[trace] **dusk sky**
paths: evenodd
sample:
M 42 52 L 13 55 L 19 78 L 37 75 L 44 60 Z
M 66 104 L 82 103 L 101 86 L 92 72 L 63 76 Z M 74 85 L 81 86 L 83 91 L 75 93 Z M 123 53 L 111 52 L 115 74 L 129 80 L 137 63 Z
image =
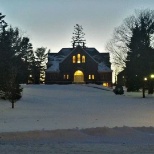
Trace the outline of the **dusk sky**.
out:
M 47 47 L 47 49 L 51 49 L 51 52 L 58 52 L 61 48 L 68 47 L 72 47 L 71 40 L 73 31 L 76 24 L 82 25 L 83 29 L 85 33 L 86 45 L 88 47 L 94 47 L 101 52 L 106 52 L 105 47 L 106 43 L 111 39 L 115 27 L 120 26 L 124 19 L 130 15 L 134 14 L 135 9 L 154 9 L 154 0 L 0 0 L 0 12 L 4 15 L 6 15 L 5 20 L 8 24 L 14 27 L 18 27 L 24 35 L 29 37 L 34 49 L 38 47 Z

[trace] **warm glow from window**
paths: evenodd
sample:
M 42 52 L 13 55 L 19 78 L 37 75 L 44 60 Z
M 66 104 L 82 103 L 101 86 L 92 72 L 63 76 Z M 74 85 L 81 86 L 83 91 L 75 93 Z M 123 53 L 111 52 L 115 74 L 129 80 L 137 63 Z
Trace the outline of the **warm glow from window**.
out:
M 90 76 L 89 74 L 88 79 L 94 79 L 95 78 L 93 74 L 91 75 Z
M 64 74 L 63 78 L 65 79 L 69 79 L 69 74 Z
M 80 56 L 81 58 L 80 54 L 77 54 L 77 63 L 78 63 L 82 62 L 80 60 Z
M 76 63 L 76 57 L 74 56 L 72 57 L 73 63 Z
M 108 83 L 103 83 L 103 86 L 108 87 Z
M 74 75 L 76 76 L 77 75 L 83 75 L 83 72 L 79 70 L 77 70 Z
M 88 79 L 91 79 L 91 75 L 89 75 Z
M 69 79 L 69 75 L 67 73 L 67 79 Z
M 94 75 L 92 75 L 92 79 L 94 79 Z
M 85 56 L 82 56 L 82 63 L 85 63 Z

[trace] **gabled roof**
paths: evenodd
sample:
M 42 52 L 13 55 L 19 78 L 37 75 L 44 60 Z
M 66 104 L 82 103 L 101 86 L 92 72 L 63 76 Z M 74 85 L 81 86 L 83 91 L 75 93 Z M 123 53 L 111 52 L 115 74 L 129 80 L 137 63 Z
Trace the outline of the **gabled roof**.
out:
M 79 48 L 83 50 L 90 58 L 98 64 L 98 72 L 109 72 L 113 71 L 105 64 L 104 65 L 105 58 L 104 60 L 105 56 L 107 58 L 109 57 L 109 53 L 100 53 L 94 48 L 82 48 L 79 44 L 77 47 L 73 48 L 63 48 L 57 53 L 49 53 L 48 56 L 48 64 L 49 68 L 45 71 L 50 72 L 59 72 L 59 63 L 61 63 L 68 58 L 70 54 Z
M 94 60 L 97 64 L 98 63 L 86 50 L 86 48 L 83 48 L 79 45 L 73 49 L 61 62 L 62 63 L 66 58 L 67 60 L 67 56 L 68 58 L 70 54 L 76 50 L 78 49 L 76 48 L 79 48 L 83 50 L 87 55 L 93 59 L 93 62 Z
M 74 48 L 62 48 L 58 53 L 58 54 L 67 56 L 72 50 Z

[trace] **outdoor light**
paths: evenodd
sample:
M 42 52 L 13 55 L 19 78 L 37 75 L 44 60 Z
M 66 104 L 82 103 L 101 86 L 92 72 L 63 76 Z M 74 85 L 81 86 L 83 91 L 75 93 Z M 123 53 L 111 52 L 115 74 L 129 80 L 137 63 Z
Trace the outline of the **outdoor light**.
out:
M 150 74 L 152 75 L 149 77 L 154 78 L 154 74 Z
M 147 77 L 146 78 L 145 76 L 144 81 L 147 81 Z

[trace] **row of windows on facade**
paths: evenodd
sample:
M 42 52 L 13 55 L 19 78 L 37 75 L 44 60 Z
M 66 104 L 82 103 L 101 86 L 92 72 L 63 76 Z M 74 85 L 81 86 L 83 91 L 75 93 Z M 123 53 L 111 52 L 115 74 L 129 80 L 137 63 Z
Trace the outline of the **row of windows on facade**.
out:
M 88 74 L 88 79 L 91 80 L 91 79 L 94 80 L 95 78 L 96 77 L 92 74 L 90 74 L 89 76 Z M 68 74 L 64 74 L 63 78 L 65 79 L 69 79 L 69 75 Z
M 106 80 L 110 77 L 109 74 L 104 74 L 99 77 L 103 80 Z M 57 74 L 53 74 L 49 77 L 52 79 L 57 79 L 58 77 L 58 75 Z M 92 73 L 91 75 L 88 75 L 88 79 L 95 79 L 95 77 Z M 69 77 L 70 79 L 69 74 L 64 74 L 63 77 L 65 79 L 69 79 Z
M 78 55 L 72 57 L 72 62 L 75 63 L 85 63 L 85 56 L 83 55 L 81 56 L 80 54 L 76 54 Z

